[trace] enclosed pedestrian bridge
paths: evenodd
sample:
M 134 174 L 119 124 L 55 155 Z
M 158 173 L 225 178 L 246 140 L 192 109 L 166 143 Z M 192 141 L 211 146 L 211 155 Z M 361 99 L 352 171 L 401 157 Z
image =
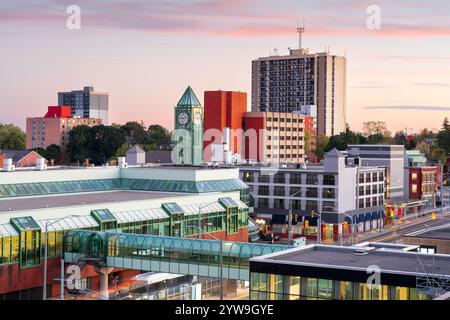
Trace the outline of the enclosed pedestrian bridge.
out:
M 220 255 L 222 250 L 222 272 L 223 278 L 237 280 L 249 280 L 249 259 L 254 257 L 289 249 L 290 246 L 252 243 L 234 242 L 215 240 L 170 237 L 93 231 L 72 230 L 67 232 L 64 239 L 64 258 L 67 263 L 82 264 L 90 263 L 103 267 L 125 268 L 137 270 L 201 276 L 216 278 L 220 277 L 221 262 Z

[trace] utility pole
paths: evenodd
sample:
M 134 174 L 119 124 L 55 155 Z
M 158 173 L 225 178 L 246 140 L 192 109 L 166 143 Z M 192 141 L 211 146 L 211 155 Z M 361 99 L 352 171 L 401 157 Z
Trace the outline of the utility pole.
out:
M 290 195 L 289 200 L 289 206 L 288 225 L 288 241 L 289 245 L 293 246 L 293 238 L 292 221 L 292 216 L 293 212 L 292 203 L 292 198 L 294 197 L 299 193 L 300 193 L 302 189 L 301 188 L 293 194 Z

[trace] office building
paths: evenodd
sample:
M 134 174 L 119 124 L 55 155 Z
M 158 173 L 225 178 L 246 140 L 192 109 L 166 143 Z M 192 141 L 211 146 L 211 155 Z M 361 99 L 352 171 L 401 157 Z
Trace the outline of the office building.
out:
M 292 49 L 289 55 L 280 56 L 274 55 L 267 57 L 260 57 L 252 62 L 252 111 L 273 112 L 289 112 L 300 111 L 312 107 L 316 108 L 317 126 L 318 133 L 330 136 L 345 131 L 346 125 L 346 57 L 332 55 L 327 52 L 321 53 L 311 53 L 306 49 Z
M 227 91 L 205 91 L 204 96 L 204 130 L 205 134 L 204 149 L 204 157 L 205 161 L 211 161 L 211 151 L 207 148 L 211 143 L 220 145 L 225 142 L 222 133 L 225 128 L 229 128 L 231 136 L 230 144 L 230 152 L 241 154 L 242 148 L 242 143 L 243 117 L 245 112 L 247 112 L 247 93 L 243 92 Z M 215 130 L 209 132 L 209 130 Z
M 27 118 L 26 127 L 26 149 L 42 148 L 44 149 L 53 144 L 57 145 L 64 149 L 66 148 L 70 137 L 70 131 L 75 127 L 80 125 L 95 126 L 103 124 L 102 120 L 97 118 L 86 118 L 72 117 L 71 106 L 48 106 L 48 112 L 42 117 Z
M 385 167 L 369 166 L 363 167 L 346 163 L 345 156 L 335 149 L 325 155 L 323 165 L 305 165 L 272 167 L 257 165 L 240 166 L 240 178 L 249 186 L 251 194 L 254 200 L 254 214 L 257 218 L 264 219 L 272 225 L 273 231 L 287 237 L 288 214 L 291 207 L 293 213 L 294 235 L 316 238 L 317 234 L 318 215 L 321 214 L 321 232 L 323 240 L 329 239 L 336 241 L 343 237 L 350 237 L 352 223 L 356 232 L 363 232 L 380 228 L 384 225 L 384 213 Z
M 177 167 L 173 166 L 129 167 L 120 157 L 119 166 L 101 167 L 50 168 L 38 171 L 34 169 L 17 169 L 13 172 L 0 170 L 0 299 L 41 299 L 43 278 L 45 231 L 48 230 L 48 262 L 47 293 L 49 297 L 59 295 L 59 282 L 54 280 L 59 277 L 63 236 L 63 232 L 76 229 L 120 232 L 133 234 L 208 239 L 215 237 L 230 241 L 248 242 L 248 188 L 239 178 L 238 168 Z M 78 284 L 82 290 L 97 290 L 99 286 L 99 275 L 92 265 L 86 265 L 82 270 L 81 278 Z M 141 272 L 122 269 L 113 269 L 110 276 L 124 279 Z
M 404 196 L 403 187 L 404 189 L 404 171 L 405 147 L 402 145 L 349 145 L 347 150 L 349 158 L 356 158 L 360 166 L 383 166 L 387 168 L 386 184 L 387 182 L 386 191 L 386 200 L 397 199 L 402 199 Z
M 450 255 L 440 254 L 433 255 L 425 253 L 417 253 L 418 246 L 414 246 L 379 243 L 366 243 L 350 247 L 323 245 L 309 245 L 250 259 L 250 300 L 429 300 L 450 290 Z M 378 284 L 375 279 L 379 280 Z
M 75 90 L 67 92 L 58 92 L 58 105 L 63 106 L 72 106 L 72 117 L 101 119 L 101 120 L 104 125 L 109 125 L 108 113 L 109 109 L 109 94 L 105 92 L 96 92 L 92 86 L 87 86 L 80 90 Z
M 305 118 L 304 114 L 280 112 L 247 112 L 244 116 L 245 138 L 245 159 L 262 163 L 303 163 L 305 160 Z

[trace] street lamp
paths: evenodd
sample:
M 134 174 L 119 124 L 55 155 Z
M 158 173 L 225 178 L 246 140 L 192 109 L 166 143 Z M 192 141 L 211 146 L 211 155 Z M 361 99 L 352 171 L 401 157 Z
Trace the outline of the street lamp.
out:
M 219 271 L 220 283 L 220 300 L 223 300 L 223 240 L 220 238 L 218 238 L 210 233 L 196 226 L 192 225 L 187 227 L 192 227 L 196 228 L 201 232 L 210 236 L 214 239 L 219 241 L 220 243 L 219 262 L 220 267 Z
M 49 224 L 48 219 L 45 223 L 45 235 L 44 240 L 45 238 L 44 249 L 44 265 L 43 286 L 43 300 L 47 300 L 47 270 L 48 248 L 48 227 L 58 222 L 67 218 L 76 217 L 82 217 L 79 215 L 71 215 L 56 220 L 50 223 Z M 61 256 L 61 268 L 60 291 L 60 299 L 63 300 L 64 298 L 64 262 L 63 251 L 62 249 Z
M 293 240 L 292 221 L 292 215 L 293 211 L 292 206 L 292 198 L 302 191 L 301 187 L 299 190 L 292 194 L 290 194 L 289 199 L 289 207 L 288 226 L 288 239 L 289 245 L 293 246 Z

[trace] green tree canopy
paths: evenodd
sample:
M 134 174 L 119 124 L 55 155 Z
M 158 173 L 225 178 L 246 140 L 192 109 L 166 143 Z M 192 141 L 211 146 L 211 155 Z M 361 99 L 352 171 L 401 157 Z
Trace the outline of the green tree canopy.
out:
M 143 122 L 139 123 L 135 121 L 125 123 L 121 128 L 126 134 L 129 137 L 131 144 L 144 144 L 148 138 L 148 134 L 144 125 Z
M 437 135 L 437 144 L 446 154 L 450 153 L 450 124 L 448 118 L 445 118 L 443 122 L 442 127 L 441 129 Z
M 148 136 L 146 143 L 147 145 L 151 145 L 153 144 L 162 148 L 166 149 L 170 147 L 171 141 L 171 136 L 169 131 L 165 128 L 159 125 L 150 125 L 147 130 Z
M 346 131 L 339 133 L 341 134 L 331 136 L 325 148 L 325 153 L 335 148 L 338 150 L 342 151 L 347 149 L 348 145 L 353 144 L 365 144 L 369 142 L 362 134 L 354 132 L 350 129 L 348 125 L 346 127 Z
M 0 149 L 13 150 L 24 150 L 26 146 L 26 137 L 24 132 L 20 128 L 15 126 L 11 124 L 0 124 Z

